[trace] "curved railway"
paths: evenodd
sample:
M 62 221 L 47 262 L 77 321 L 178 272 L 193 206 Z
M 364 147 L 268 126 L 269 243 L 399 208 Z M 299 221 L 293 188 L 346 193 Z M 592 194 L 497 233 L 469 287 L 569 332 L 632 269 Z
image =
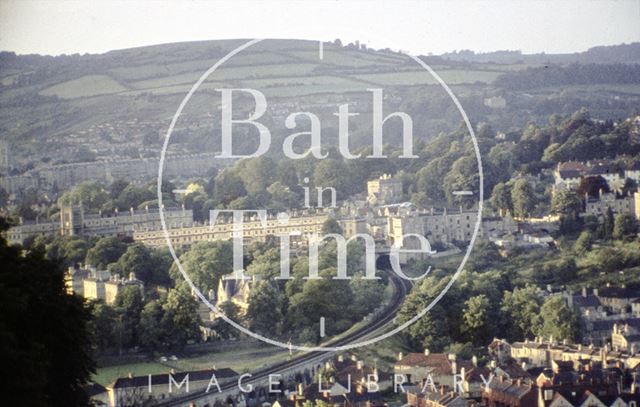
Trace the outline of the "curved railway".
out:
M 383 329 L 389 324 L 392 323 L 406 296 L 411 289 L 412 285 L 410 281 L 400 278 L 395 273 L 389 272 L 389 279 L 394 285 L 394 293 L 391 300 L 384 313 L 374 322 L 344 336 L 323 344 L 323 346 L 330 346 L 334 347 L 343 346 L 356 341 L 367 337 L 373 333 Z M 250 380 L 245 383 L 258 382 L 268 376 L 285 370 L 289 370 L 301 365 L 303 366 L 313 360 L 334 352 L 334 351 L 323 351 L 319 350 L 306 353 L 290 360 L 266 367 L 253 373 Z M 198 391 L 164 400 L 156 404 L 158 406 L 170 406 L 183 405 L 211 395 L 203 390 Z M 234 380 L 220 385 L 220 389 L 224 392 L 238 386 Z

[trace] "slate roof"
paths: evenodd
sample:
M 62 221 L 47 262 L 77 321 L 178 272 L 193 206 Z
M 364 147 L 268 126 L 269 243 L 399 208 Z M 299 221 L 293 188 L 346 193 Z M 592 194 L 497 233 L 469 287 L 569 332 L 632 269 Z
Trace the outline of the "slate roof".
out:
M 591 322 L 594 331 L 609 331 L 613 329 L 613 324 L 623 325 L 627 324 L 631 327 L 640 330 L 640 318 L 627 318 L 629 319 L 611 320 L 600 320 Z
M 572 299 L 574 306 L 581 308 L 585 308 L 589 307 L 598 308 L 601 304 L 599 298 L 594 295 L 590 294 L 586 296 L 580 295 L 572 295 Z
M 431 353 L 427 355 L 423 353 L 409 353 L 396 363 L 396 366 L 421 367 L 430 368 L 430 372 L 441 375 L 452 374 L 452 365 L 447 354 L 441 353 Z M 456 359 L 457 369 L 464 368 L 468 370 L 474 367 L 471 362 L 460 359 Z
M 607 287 L 599 289 L 598 296 L 604 298 L 640 298 L 640 290 L 632 288 L 624 287 Z
M 594 165 L 588 170 L 588 175 L 600 175 L 613 174 L 617 172 L 616 168 L 611 164 L 607 163 L 598 163 Z
M 558 172 L 561 178 L 565 179 L 570 178 L 579 178 L 589 169 L 587 165 L 581 163 L 569 161 L 559 164 L 558 168 Z
M 531 375 L 520 366 L 516 363 L 508 363 L 510 364 L 499 365 L 498 367 L 503 371 L 511 378 L 531 378 Z
M 347 367 L 343 369 L 336 373 L 336 376 L 339 381 L 347 381 L 350 374 L 351 381 L 355 382 L 363 380 L 366 381 L 370 375 L 372 376 L 376 374 L 376 370 L 374 368 L 365 366 L 360 369 L 355 364 Z M 387 381 L 391 379 L 391 375 L 387 373 L 378 370 L 377 374 L 378 382 L 382 382 Z
M 534 390 L 528 385 L 519 385 L 508 380 L 503 381 L 499 380 L 492 380 L 487 387 L 491 390 L 491 392 L 501 393 L 517 399 L 521 399 Z

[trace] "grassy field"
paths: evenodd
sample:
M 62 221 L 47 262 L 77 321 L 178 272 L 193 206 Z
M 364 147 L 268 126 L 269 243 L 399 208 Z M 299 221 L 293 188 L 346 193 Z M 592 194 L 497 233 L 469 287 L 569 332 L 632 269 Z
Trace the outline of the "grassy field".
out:
M 125 377 L 130 373 L 136 376 L 151 374 L 168 373 L 172 368 L 176 371 L 201 370 L 209 369 L 214 366 L 218 368 L 226 367 L 231 368 L 240 373 L 253 371 L 262 367 L 286 360 L 289 356 L 288 352 L 280 348 L 259 345 L 252 347 L 235 349 L 231 351 L 206 353 L 180 358 L 176 361 L 159 362 L 154 361 L 130 363 L 98 368 L 93 380 L 103 385 L 111 383 L 119 377 Z
M 69 99 L 81 97 L 85 97 L 117 93 L 128 90 L 127 88 L 109 76 L 103 75 L 87 75 L 76 79 L 60 83 L 43 90 L 40 93 L 45 96 L 54 95 L 64 99 Z

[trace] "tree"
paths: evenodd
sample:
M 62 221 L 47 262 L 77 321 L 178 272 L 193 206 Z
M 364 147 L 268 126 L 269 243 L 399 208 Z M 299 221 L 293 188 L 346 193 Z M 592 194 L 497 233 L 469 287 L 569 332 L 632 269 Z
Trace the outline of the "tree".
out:
M 538 335 L 545 337 L 552 337 L 556 340 L 567 340 L 573 342 L 577 340 L 579 336 L 579 321 L 575 312 L 568 307 L 564 299 L 560 296 L 549 296 L 545 301 L 540 310 L 540 314 L 542 318 L 542 323 L 538 330 Z
M 464 325 L 463 329 L 467 334 L 472 343 L 477 346 L 481 346 L 487 343 L 493 335 L 495 328 L 495 316 L 492 311 L 490 301 L 486 295 L 482 294 L 470 298 L 465 303 L 463 318 Z
M 201 322 L 198 312 L 198 304 L 195 298 L 189 294 L 187 290 L 182 288 L 178 288 L 170 291 L 167 297 L 167 300 L 163 307 L 164 311 L 163 321 L 163 325 L 167 327 L 168 346 L 172 348 L 181 349 L 190 341 L 196 341 L 200 338 L 199 326 Z
M 443 203 L 445 196 L 442 187 L 442 178 L 447 173 L 440 167 L 444 167 L 446 164 L 442 158 L 433 160 L 419 171 L 418 170 L 416 183 L 417 193 L 424 194 L 425 202 L 416 202 L 416 204 L 420 204 L 420 206 L 432 205 L 438 203 Z
M 623 239 L 629 236 L 632 236 L 636 234 L 638 228 L 637 221 L 634 216 L 628 213 L 621 214 L 616 214 L 614 220 L 613 234 L 612 234 L 615 239 Z
M 127 251 L 127 245 L 117 237 L 112 237 L 108 236 L 102 238 L 91 248 L 87 252 L 85 259 L 85 263 L 100 269 L 105 269 L 109 264 L 117 262 L 121 256 Z
M 614 214 L 611 208 L 607 206 L 607 209 L 605 213 L 601 230 L 601 235 L 603 239 L 610 239 L 613 233 L 615 221 L 614 218 Z
M 465 195 L 454 195 L 454 191 L 477 191 L 479 187 L 479 182 L 478 165 L 475 157 L 467 156 L 463 156 L 455 161 L 449 172 L 444 178 L 443 182 L 447 199 L 450 205 L 457 205 L 470 206 L 475 203 L 475 199 Z
M 165 313 L 163 307 L 163 302 L 161 301 L 152 300 L 145 305 L 140 315 L 140 345 L 150 351 L 159 351 L 167 348 L 167 330 L 164 324 L 165 320 L 164 317 Z
M 143 244 L 137 242 L 136 244 L 130 245 L 114 266 L 110 268 L 112 271 L 117 273 L 121 276 L 126 278 L 132 273 L 134 273 L 136 278 L 141 280 L 146 283 L 150 283 L 154 281 L 154 274 L 156 270 L 155 264 L 149 248 Z
M 8 405 L 51 406 L 84 406 L 88 404 L 88 398 L 83 388 L 95 371 L 95 365 L 91 358 L 90 310 L 78 296 L 66 294 L 63 269 L 60 263 L 46 259 L 41 251 L 26 252 L 16 246 L 9 247 L 5 239 L 0 237 L 0 307 L 0 358 L 11 370 L 3 381 L 4 387 L 11 390 L 4 395 L 4 403 Z M 0 229 L 6 229 L 6 223 L 0 220 L 3 224 Z
M 121 179 L 117 179 L 119 180 L 114 180 L 111 184 L 109 188 L 109 196 L 111 200 L 116 200 L 125 188 L 129 185 L 128 181 Z
M 223 275 L 233 272 L 233 244 L 229 241 L 215 241 L 211 242 L 200 242 L 194 245 L 185 253 L 179 258 L 184 270 L 197 288 L 206 293 L 210 290 L 217 291 L 219 280 Z M 180 272 L 174 263 L 170 269 L 170 275 L 177 285 L 185 283 L 184 279 Z
M 86 257 L 88 247 L 88 243 L 80 236 L 56 236 L 50 243 L 46 245 L 46 255 L 49 260 L 57 260 L 65 266 L 74 266 L 83 261 Z
M 575 218 L 582 208 L 582 203 L 579 197 L 573 191 L 563 190 L 557 190 L 553 195 L 551 203 L 551 208 L 553 213 L 562 216 L 569 216 Z
M 325 221 L 322 227 L 322 231 L 321 231 L 323 235 L 332 234 L 342 234 L 342 229 L 338 222 L 333 218 L 330 217 Z
M 242 318 L 241 311 L 240 307 L 231 301 L 226 301 L 221 304 L 218 307 L 223 314 L 228 318 L 238 323 L 242 323 Z M 217 319 L 216 331 L 217 335 L 222 339 L 228 339 L 238 335 L 238 331 L 225 321 L 221 319 Z
M 295 208 L 299 206 L 299 204 L 294 193 L 292 193 L 289 187 L 285 186 L 279 182 L 275 182 L 268 187 L 267 190 L 271 196 L 271 207 L 274 209 L 283 211 L 288 209 Z
M 320 317 L 325 317 L 326 334 L 332 335 L 351 327 L 352 317 L 349 312 L 352 295 L 350 286 L 343 281 L 331 279 L 338 274 L 335 268 L 324 269 L 319 273 L 322 279 L 308 279 L 304 284 L 302 292 L 296 294 L 291 297 L 287 315 L 287 321 L 291 331 L 300 332 L 305 328 L 310 328 L 318 332 Z
M 512 185 L 511 194 L 515 216 L 520 217 L 528 217 L 536 204 L 536 197 L 533 188 L 526 179 L 519 179 Z
M 358 273 L 350 282 L 351 290 L 353 293 L 353 299 L 351 307 L 351 312 L 355 318 L 361 318 L 372 312 L 381 305 L 384 291 L 384 284 L 381 283 L 381 280 L 374 280 L 364 279 L 364 273 Z
M 609 192 L 609 187 L 607 181 L 601 176 L 588 176 L 582 178 L 576 190 L 577 194 L 582 197 L 586 195 L 593 197 L 599 197 L 600 192 L 607 193 Z
M 574 245 L 574 251 L 578 254 L 584 254 L 589 251 L 590 251 L 593 243 L 593 235 L 591 231 L 585 229 L 579 236 Z
M 448 315 L 462 311 L 453 305 L 449 310 L 445 310 L 447 300 L 454 302 L 457 300 L 456 293 L 451 290 L 430 311 L 406 329 L 406 333 L 411 347 L 417 350 L 427 348 L 433 351 L 441 351 L 449 344 L 455 341 L 451 338 L 455 334 L 449 324 Z M 398 323 L 405 323 L 428 306 L 439 290 L 443 289 L 445 283 L 444 279 L 440 280 L 428 277 L 415 287 L 405 300 L 398 313 Z
M 238 198 L 242 197 L 246 195 L 246 190 L 240 177 L 230 169 L 225 169 L 216 176 L 214 182 L 214 192 L 213 197 L 218 204 L 226 205 Z
M 477 272 L 481 272 L 486 271 L 499 264 L 504 260 L 500 253 L 498 246 L 492 242 L 487 240 L 477 240 L 473 253 L 474 253 L 468 268 Z
M 516 288 L 511 292 L 505 290 L 501 305 L 501 311 L 505 318 L 505 324 L 508 328 L 507 334 L 509 339 L 516 340 L 521 340 L 532 337 L 538 332 L 540 323 L 540 314 L 541 300 L 538 294 L 536 286 L 527 286 L 523 288 Z
M 152 200 L 157 196 L 153 192 L 147 189 L 138 187 L 134 185 L 130 184 L 124 188 L 118 196 L 118 198 L 114 201 L 116 207 L 123 211 L 127 211 L 131 208 L 137 208 L 141 204 L 146 201 Z
M 258 281 L 252 288 L 248 301 L 247 316 L 249 323 L 250 329 L 261 334 L 269 336 L 278 336 L 281 332 L 283 317 L 283 297 L 276 287 L 268 281 Z
M 87 181 L 79 184 L 71 190 L 66 192 L 59 198 L 58 202 L 59 206 L 65 206 L 82 204 L 86 212 L 87 211 L 93 211 L 97 212 L 108 200 L 108 195 L 103 188 L 94 182 Z
M 140 288 L 136 285 L 126 285 L 118 293 L 114 302 L 114 307 L 117 313 L 117 332 L 116 334 L 120 349 L 125 348 L 131 348 L 139 344 L 140 322 L 140 317 L 144 304 Z
M 511 197 L 511 192 L 509 186 L 503 183 L 499 183 L 494 186 L 491 198 L 491 203 L 494 208 L 499 210 L 501 215 L 503 215 L 508 212 L 513 212 L 513 205 Z
M 331 187 L 335 188 L 336 190 L 337 199 L 341 199 L 345 196 L 349 195 L 346 189 L 348 185 L 347 173 L 344 164 L 341 160 L 331 158 L 327 158 L 320 161 L 320 163 L 316 165 L 313 177 L 313 182 L 316 187 L 326 188 Z M 327 200 L 327 196 L 323 196 L 323 207 L 329 207 L 332 203 Z M 311 194 L 312 199 L 315 199 L 315 194 Z
M 116 311 L 110 306 L 98 301 L 90 303 L 90 307 L 92 316 L 90 325 L 93 338 L 92 342 L 99 351 L 103 352 L 113 347 L 117 343 L 114 327 L 117 316 Z
M 238 175 L 241 179 L 247 191 L 251 195 L 256 195 L 265 191 L 267 187 L 275 181 L 277 168 L 276 165 L 270 157 L 260 156 L 261 157 L 252 158 L 245 160 L 239 162 L 236 169 Z

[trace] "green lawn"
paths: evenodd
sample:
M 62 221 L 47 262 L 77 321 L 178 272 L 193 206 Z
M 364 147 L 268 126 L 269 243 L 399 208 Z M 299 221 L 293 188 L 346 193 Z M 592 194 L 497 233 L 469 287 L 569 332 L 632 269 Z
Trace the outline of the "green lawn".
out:
M 105 385 L 111 383 L 119 377 L 125 377 L 130 373 L 136 376 L 151 374 L 168 373 L 172 368 L 176 371 L 201 370 L 209 369 L 214 366 L 218 368 L 229 367 L 241 373 L 252 371 L 287 359 L 289 356 L 288 352 L 280 348 L 258 345 L 247 349 L 242 348 L 224 352 L 215 352 L 182 357 L 175 361 L 160 362 L 154 361 L 130 363 L 111 366 L 99 367 L 93 381 Z

